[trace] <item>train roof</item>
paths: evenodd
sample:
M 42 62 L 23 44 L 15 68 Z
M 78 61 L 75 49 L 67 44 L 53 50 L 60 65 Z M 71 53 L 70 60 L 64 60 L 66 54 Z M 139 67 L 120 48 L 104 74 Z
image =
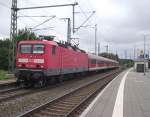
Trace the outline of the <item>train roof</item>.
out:
M 56 46 L 61 46 L 66 48 L 71 47 L 73 50 L 83 52 L 81 53 L 86 53 L 84 50 L 82 50 L 75 46 L 71 46 L 69 43 L 69 46 L 66 42 L 65 44 L 53 41 L 45 40 L 22 40 L 24 41 L 20 41 L 19 44 L 48 44 Z M 110 59 L 100 56 L 95 55 L 90 53 L 87 53 L 87 54 L 89 58 L 94 59 L 100 60 L 113 62 L 118 63 L 117 61 Z
M 112 62 L 118 63 L 118 61 L 110 59 L 100 56 L 95 55 L 90 53 L 88 53 L 88 57 L 92 59 L 100 60 Z
M 23 40 L 25 41 L 20 41 L 19 44 L 48 44 L 58 46 L 58 44 L 54 41 L 40 40 Z
M 76 45 L 72 45 L 68 43 L 63 41 L 63 44 L 62 42 L 58 42 L 51 40 L 53 41 L 47 40 L 42 40 L 44 39 L 40 40 L 41 39 L 37 40 L 24 40 L 19 42 L 19 44 L 50 44 L 51 45 L 60 46 L 65 48 L 72 49 L 72 50 L 84 53 L 87 53 L 83 50 L 79 49 Z

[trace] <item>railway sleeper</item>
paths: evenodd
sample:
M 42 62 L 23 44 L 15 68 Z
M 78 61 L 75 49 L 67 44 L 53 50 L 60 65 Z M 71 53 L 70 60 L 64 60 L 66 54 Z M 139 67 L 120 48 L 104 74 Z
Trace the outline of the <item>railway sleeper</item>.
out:
M 64 110 L 62 109 L 66 110 L 70 110 L 70 107 L 58 106 L 52 105 L 54 106 L 51 106 L 51 108 L 56 109 Z M 49 106 L 49 108 L 50 108 L 50 107 Z
M 50 113 L 50 115 L 63 115 L 67 112 L 63 111 L 59 111 L 55 110 L 53 111 L 45 110 L 46 109 L 40 111 L 47 113 Z
M 88 91 L 90 90 L 86 91 L 88 90 L 84 91 L 84 94 L 83 92 L 76 94 L 75 93 L 73 97 L 75 98 L 79 98 L 83 97 L 93 91 Z
M 70 100 L 70 101 L 77 102 L 78 103 L 84 99 L 85 99 L 86 96 L 81 98 L 75 99 Z
M 50 112 L 43 110 L 40 111 L 40 115 L 42 115 L 42 116 L 40 117 L 44 117 L 43 116 L 44 115 L 46 115 L 50 117 L 53 116 L 59 116 L 59 117 L 64 115 L 64 113 L 60 113 Z
M 73 106 L 75 105 L 67 105 L 59 103 L 58 102 L 56 106 L 66 107 L 71 108 L 75 107 Z
M 62 112 L 63 113 L 70 110 L 71 109 L 67 109 L 63 108 L 65 109 L 52 108 L 47 108 L 44 110 L 47 110 L 51 112 L 59 112 L 57 113 Z
M 62 101 L 59 103 L 66 105 L 72 105 L 73 106 L 77 104 L 78 103 L 73 103 L 72 101 L 70 102 L 66 101 Z
M 63 100 L 66 101 L 64 100 L 68 101 L 79 101 L 85 98 L 86 98 L 87 95 L 82 96 L 78 97 L 74 97 L 67 99 Z
M 32 115 L 29 117 L 48 117 L 50 116 L 44 115 L 34 114 L 34 116 Z
M 74 104 L 79 103 L 82 99 L 75 100 L 73 99 L 71 100 L 65 100 L 60 102 L 62 102 Z
M 57 106 L 61 106 L 71 108 L 75 107 L 77 104 L 71 104 L 67 103 L 63 104 L 65 103 L 61 103 L 56 105 Z
M 78 99 L 76 100 L 86 97 L 84 96 L 88 94 L 83 94 L 85 95 L 75 95 L 71 96 L 68 98 L 67 99 L 67 100 L 72 99 L 70 100 L 74 99 Z

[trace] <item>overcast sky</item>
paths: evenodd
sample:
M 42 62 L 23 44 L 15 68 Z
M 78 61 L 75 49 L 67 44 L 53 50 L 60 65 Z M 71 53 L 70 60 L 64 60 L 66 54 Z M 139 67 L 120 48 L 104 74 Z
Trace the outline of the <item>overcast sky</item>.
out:
M 109 52 L 118 53 L 120 57 L 125 58 L 125 51 L 127 51 L 128 58 L 133 57 L 134 48 L 136 48 L 136 55 L 139 50 L 143 49 L 143 42 L 144 34 L 146 34 L 146 43 L 147 41 L 146 48 L 148 54 L 148 48 L 150 37 L 150 14 L 149 10 L 150 4 L 150 0 L 92 0 L 18 0 L 18 7 L 41 6 L 45 5 L 64 4 L 73 3 L 76 1 L 80 4 L 75 8 L 76 12 L 75 19 L 75 27 L 77 28 L 81 23 L 85 21 L 90 14 L 89 12 L 96 11 L 96 14 L 84 25 L 90 25 L 90 27 L 85 28 L 81 28 L 76 34 L 77 37 L 79 37 L 80 47 L 81 48 L 89 52 L 94 52 L 94 28 L 90 28 L 97 24 L 98 26 L 97 39 L 101 46 L 101 52 L 106 51 L 105 45 L 109 45 Z M 38 35 L 40 34 L 53 35 L 57 35 L 59 39 L 66 40 L 67 22 L 59 18 L 72 18 L 72 7 L 63 7 L 61 8 L 50 8 L 46 9 L 26 10 L 18 12 L 18 16 L 27 15 L 45 15 L 47 16 L 56 15 L 56 17 L 38 28 L 55 27 L 48 30 L 42 30 L 34 32 Z M 8 37 L 10 29 L 10 14 L 11 0 L 0 0 L 0 37 Z M 23 27 L 31 28 L 49 18 L 24 18 L 18 17 L 18 28 L 25 28 Z

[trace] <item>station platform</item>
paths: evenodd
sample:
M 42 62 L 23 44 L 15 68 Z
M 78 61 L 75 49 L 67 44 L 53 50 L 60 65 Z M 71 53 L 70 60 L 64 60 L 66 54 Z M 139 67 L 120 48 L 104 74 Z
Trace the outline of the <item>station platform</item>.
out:
M 147 72 L 145 76 L 144 73 L 138 73 L 133 71 L 133 69 L 130 69 L 121 73 L 103 89 L 103 90 L 84 111 L 80 116 L 81 117 L 150 117 L 150 72 Z
M 12 83 L 15 83 L 16 81 L 16 79 L 14 78 L 12 79 L 4 80 L 0 80 L 0 85 Z

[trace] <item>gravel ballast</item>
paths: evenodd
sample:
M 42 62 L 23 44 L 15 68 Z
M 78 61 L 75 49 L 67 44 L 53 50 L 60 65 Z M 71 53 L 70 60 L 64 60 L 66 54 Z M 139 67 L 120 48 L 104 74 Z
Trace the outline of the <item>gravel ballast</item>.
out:
M 29 110 L 41 105 L 47 102 L 55 99 L 55 98 L 63 96 L 63 95 L 72 91 L 80 87 L 85 84 L 90 82 L 98 78 L 100 78 L 101 74 L 99 75 L 92 76 L 85 78 L 67 81 L 63 83 L 62 84 L 48 90 L 43 91 L 36 93 L 35 93 L 18 98 L 14 100 L 11 100 L 7 102 L 4 102 L 0 104 L 0 117 L 14 117 Z

